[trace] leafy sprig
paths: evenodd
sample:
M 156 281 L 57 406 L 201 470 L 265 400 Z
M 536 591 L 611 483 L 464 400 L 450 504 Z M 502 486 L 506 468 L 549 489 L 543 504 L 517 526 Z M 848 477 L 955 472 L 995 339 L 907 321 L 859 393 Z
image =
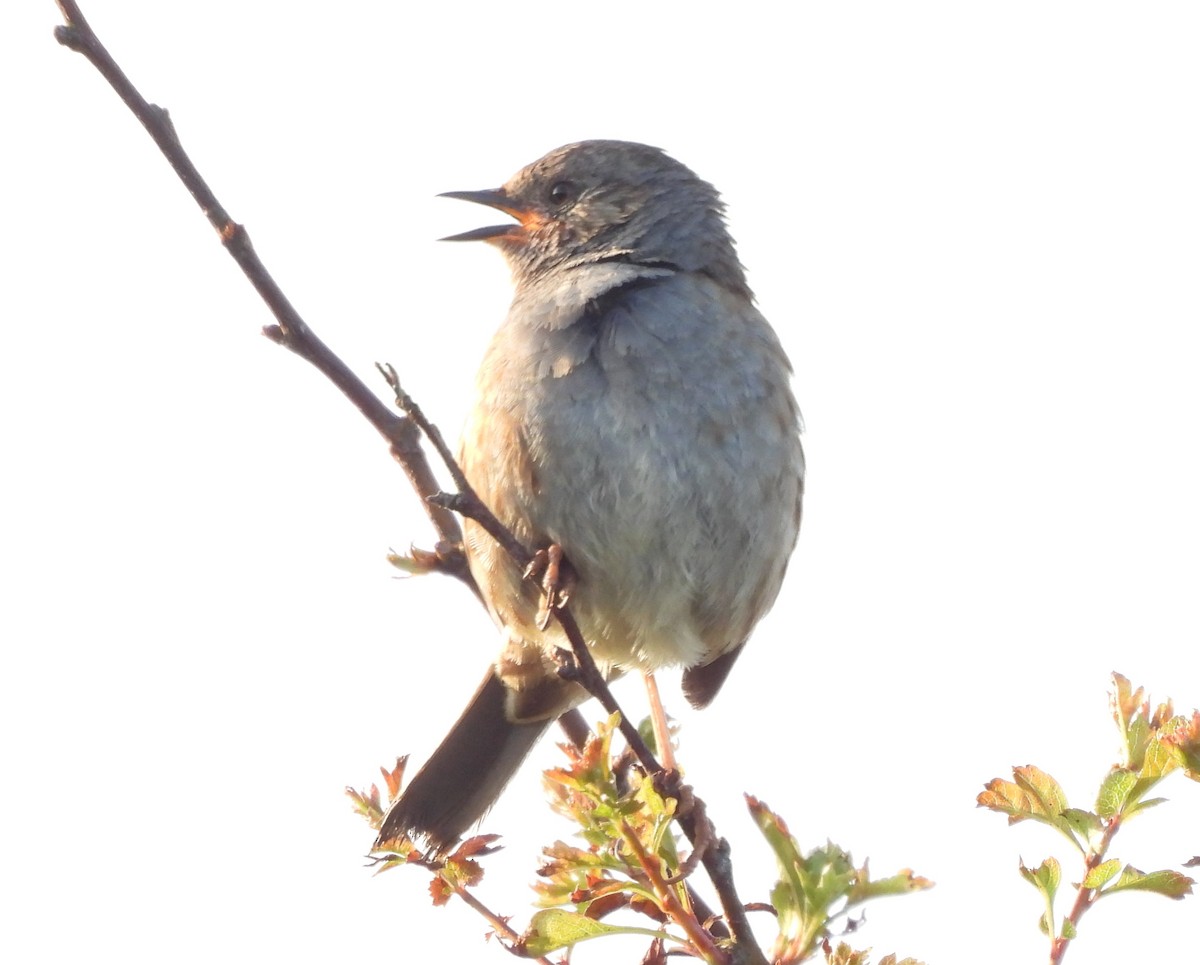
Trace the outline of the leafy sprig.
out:
M 1200 711 L 1189 717 L 1175 714 L 1169 700 L 1153 708 L 1141 687 L 1134 689 L 1128 679 L 1114 672 L 1111 708 L 1121 739 L 1121 756 L 1100 783 L 1092 810 L 1069 807 L 1065 791 L 1053 777 L 1033 765 L 1013 767 L 1013 780 L 993 779 L 978 796 L 977 805 L 1008 816 L 1010 825 L 1031 820 L 1055 829 L 1079 852 L 1083 862 L 1081 881 L 1072 884 L 1076 894 L 1070 910 L 1058 921 L 1055 906 L 1062 880 L 1062 867 L 1057 859 L 1049 856 L 1034 868 L 1019 865 L 1021 876 L 1039 891 L 1044 907 L 1038 926 L 1050 941 L 1050 965 L 1060 964 L 1071 942 L 1077 937 L 1080 918 L 1101 899 L 1123 891 L 1147 891 L 1177 900 L 1192 893 L 1193 879 L 1173 868 L 1147 872 L 1107 855 L 1122 824 L 1167 800 L 1148 795 L 1163 779 L 1177 770 L 1193 780 L 1200 780 Z
M 698 855 L 682 853 L 686 845 L 676 829 L 680 808 L 699 808 L 684 786 L 676 795 L 664 794 L 654 779 L 628 764 L 628 757 L 613 748 L 618 723 L 615 715 L 600 724 L 581 749 L 564 743 L 565 764 L 544 773 L 551 808 L 575 825 L 577 842 L 556 841 L 543 849 L 544 859 L 535 888 L 540 908 L 521 935 L 508 929 L 507 920 L 481 907 L 472 892 L 485 871 L 479 859 L 493 850 L 495 835 L 472 837 L 449 855 L 429 854 L 408 837 L 386 842 L 373 856 L 378 872 L 402 865 L 417 865 L 432 873 L 430 892 L 436 906 L 458 897 L 482 912 L 511 951 L 520 956 L 540 958 L 583 942 L 620 935 L 650 938 L 645 963 L 665 962 L 668 954 L 683 955 L 719 965 L 736 962 L 736 950 L 726 931 L 694 893 L 690 876 Z M 781 818 L 756 798 L 746 795 L 750 814 L 777 858 L 781 878 L 770 891 L 770 901 L 749 905 L 749 909 L 773 913 L 779 928 L 770 956 L 771 965 L 794 965 L 823 953 L 828 964 L 868 965 L 867 954 L 842 943 L 833 948 L 829 940 L 848 913 L 870 899 L 922 890 L 933 884 L 907 870 L 883 879 L 872 879 L 866 863 L 856 867 L 849 853 L 830 842 L 804 853 Z M 356 811 L 378 830 L 387 808 L 380 790 L 373 784 L 368 791 L 347 790 Z M 405 762 L 402 758 L 392 770 L 382 769 L 389 802 L 400 794 Z M 879 965 L 920 965 L 913 960 L 886 956 Z M 716 846 L 711 840 L 697 847 Z

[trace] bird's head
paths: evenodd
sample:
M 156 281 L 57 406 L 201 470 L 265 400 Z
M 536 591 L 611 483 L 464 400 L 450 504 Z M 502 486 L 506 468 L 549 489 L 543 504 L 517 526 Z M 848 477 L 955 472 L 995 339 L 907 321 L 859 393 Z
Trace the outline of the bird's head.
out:
M 519 284 L 551 272 L 611 261 L 707 273 L 729 288 L 745 288 L 744 276 L 723 218 L 723 206 L 715 188 L 659 149 L 631 142 L 595 139 L 560 147 L 522 169 L 499 189 L 448 192 L 444 196 L 488 205 L 514 217 L 515 223 L 483 227 L 444 240 L 484 240 L 501 247 Z

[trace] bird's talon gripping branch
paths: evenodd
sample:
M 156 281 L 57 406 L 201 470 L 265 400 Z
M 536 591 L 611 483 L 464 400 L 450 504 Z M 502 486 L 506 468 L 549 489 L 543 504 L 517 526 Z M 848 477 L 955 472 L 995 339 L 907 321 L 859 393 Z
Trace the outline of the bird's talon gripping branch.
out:
M 668 883 L 673 884 L 683 880 L 690 876 L 703 859 L 716 840 L 714 827 L 708 818 L 703 802 L 693 794 L 691 786 L 681 783 L 679 772 L 674 770 L 668 774 L 660 775 L 673 786 L 673 796 L 677 802 L 676 813 L 677 817 L 694 819 L 695 833 L 692 851 L 681 864 L 678 871 L 668 879 Z M 655 786 L 659 786 L 660 774 L 655 776 Z
M 523 571 L 523 578 L 527 580 L 534 580 L 541 576 L 547 567 L 549 560 L 548 550 L 543 549 L 539 549 L 534 552 L 533 557 Z
M 539 631 L 545 631 L 551 621 L 553 606 L 553 597 L 546 589 L 549 578 L 551 563 L 550 554 L 547 549 L 538 549 L 524 571 L 523 575 L 526 580 L 538 580 L 541 576 L 542 597 L 535 615 L 535 625 Z
M 536 616 L 536 626 L 541 631 L 545 631 L 549 624 L 554 610 L 559 610 L 568 602 L 574 583 L 573 572 L 564 557 L 561 546 L 553 542 L 547 548 L 537 550 L 524 572 L 524 578 L 532 580 L 540 578 L 542 597 Z

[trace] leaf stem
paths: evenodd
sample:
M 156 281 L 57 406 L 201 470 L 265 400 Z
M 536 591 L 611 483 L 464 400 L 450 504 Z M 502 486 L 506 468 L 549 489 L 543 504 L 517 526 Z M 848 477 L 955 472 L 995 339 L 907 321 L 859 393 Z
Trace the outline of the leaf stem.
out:
M 1085 856 L 1085 869 L 1071 910 L 1063 921 L 1062 933 L 1057 935 L 1052 925 L 1053 911 L 1049 908 L 1051 944 L 1049 965 L 1061 965 L 1067 949 L 1078 928 L 1079 920 L 1094 903 L 1097 890 L 1086 886 L 1087 874 L 1103 861 L 1113 838 L 1120 826 L 1121 818 L 1120 814 L 1114 814 L 1107 822 L 1100 840 L 1096 847 Z M 1066 935 L 1069 924 L 1071 936 Z

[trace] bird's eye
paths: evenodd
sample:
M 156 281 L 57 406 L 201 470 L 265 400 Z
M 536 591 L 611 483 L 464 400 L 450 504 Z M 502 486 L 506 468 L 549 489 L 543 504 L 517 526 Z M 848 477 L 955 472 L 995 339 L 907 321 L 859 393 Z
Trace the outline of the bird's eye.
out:
M 550 189 L 548 196 L 551 203 L 557 206 L 561 206 L 569 203 L 575 200 L 578 194 L 577 186 L 572 181 L 560 181 L 553 184 Z

